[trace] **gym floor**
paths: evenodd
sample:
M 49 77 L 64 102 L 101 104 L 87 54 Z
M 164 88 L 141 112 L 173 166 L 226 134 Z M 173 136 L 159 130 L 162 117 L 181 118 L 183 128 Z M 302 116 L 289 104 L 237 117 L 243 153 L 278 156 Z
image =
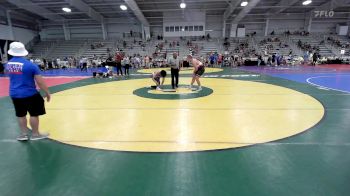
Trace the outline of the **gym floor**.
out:
M 52 102 L 46 104 L 48 114 L 41 118 L 41 129 L 51 134 L 49 140 L 21 142 L 15 140 L 19 130 L 11 101 L 8 95 L 8 78 L 0 77 L 0 170 L 0 195 L 124 195 L 211 195 L 229 196 L 236 195 L 286 195 L 311 196 L 350 195 L 350 155 L 350 66 L 338 65 L 323 65 L 315 67 L 294 66 L 285 67 L 208 68 L 202 79 L 203 91 L 191 91 L 186 88 L 190 81 L 191 70 L 180 71 L 180 87 L 177 92 L 160 92 L 147 88 L 153 84 L 150 78 L 150 70 L 136 70 L 131 72 L 131 76 L 114 79 L 90 78 L 91 71 L 82 73 L 76 70 L 48 71 L 43 74 L 53 93 Z M 166 79 L 166 88 L 170 88 L 170 73 Z

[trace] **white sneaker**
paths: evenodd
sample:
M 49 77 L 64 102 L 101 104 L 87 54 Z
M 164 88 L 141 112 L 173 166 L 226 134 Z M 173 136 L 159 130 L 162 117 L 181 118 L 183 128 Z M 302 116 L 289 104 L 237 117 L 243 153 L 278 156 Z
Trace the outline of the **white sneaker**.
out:
M 30 139 L 31 140 L 33 141 L 40 140 L 48 138 L 49 134 L 41 134 L 37 135 L 32 135 Z
M 159 87 L 158 87 L 155 89 L 160 91 L 163 90 Z
M 28 141 L 29 139 L 29 138 L 28 134 L 22 134 L 20 135 L 16 138 L 18 142 L 19 141 Z
M 203 89 L 202 88 L 200 85 L 197 90 L 199 91 Z

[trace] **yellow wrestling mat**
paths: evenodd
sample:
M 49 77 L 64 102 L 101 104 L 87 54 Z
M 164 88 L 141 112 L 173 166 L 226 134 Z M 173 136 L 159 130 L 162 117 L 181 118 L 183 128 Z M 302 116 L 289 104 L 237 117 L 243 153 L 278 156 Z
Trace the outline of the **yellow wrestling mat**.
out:
M 149 69 L 141 69 L 136 72 L 141 73 L 152 73 L 159 70 L 164 70 L 168 73 L 166 74 L 171 74 L 170 72 L 170 68 L 153 68 Z M 205 69 L 205 73 L 211 73 L 220 72 L 224 70 L 220 68 L 212 68 L 206 67 Z M 192 74 L 193 72 L 193 67 L 188 67 L 190 68 L 181 68 L 180 73 L 181 74 Z
M 212 93 L 202 97 L 187 99 L 158 99 L 146 98 L 133 94 L 134 90 L 153 85 L 151 79 L 143 79 L 119 81 L 97 84 L 71 89 L 53 94 L 52 101 L 47 104 L 47 114 L 41 118 L 41 130 L 49 130 L 50 138 L 68 144 L 99 149 L 126 151 L 151 152 L 165 152 L 196 151 L 233 148 L 268 142 L 288 137 L 303 132 L 318 123 L 324 115 L 324 109 L 320 102 L 308 95 L 283 87 L 263 83 L 225 79 L 201 78 L 203 86 L 211 89 Z M 180 78 L 181 84 L 188 84 L 191 78 Z M 158 96 L 156 93 L 150 96 Z

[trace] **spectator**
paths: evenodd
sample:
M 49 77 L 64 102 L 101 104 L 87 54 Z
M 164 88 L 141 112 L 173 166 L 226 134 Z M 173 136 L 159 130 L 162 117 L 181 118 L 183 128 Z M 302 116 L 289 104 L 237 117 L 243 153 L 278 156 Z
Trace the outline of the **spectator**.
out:
M 260 66 L 262 61 L 262 56 L 260 54 L 258 57 L 258 66 Z
M 10 44 L 10 49 L 7 54 L 14 56 L 7 64 L 5 68 L 5 72 L 9 75 L 10 79 L 10 96 L 12 99 L 19 125 L 21 129 L 21 134 L 17 138 L 18 141 L 36 140 L 44 139 L 48 137 L 48 134 L 39 134 L 39 116 L 46 114 L 44 102 L 43 98 L 37 90 L 35 84 L 37 84 L 44 92 L 48 102 L 50 101 L 51 96 L 47 86 L 41 76 L 38 66 L 23 58 L 28 55 L 28 52 L 23 44 L 19 42 L 14 42 Z M 29 131 L 27 125 L 27 111 L 30 115 L 30 125 L 32 129 L 32 133 L 29 137 Z
M 129 77 L 130 62 L 130 58 L 127 56 L 126 55 L 123 59 L 123 62 L 122 63 L 124 67 L 124 71 L 125 75 L 128 75 Z
M 122 64 L 123 57 L 121 53 L 119 52 L 117 52 L 115 56 L 115 60 L 117 69 L 117 73 L 118 77 L 120 73 L 123 77 L 122 65 L 121 62 Z
M 312 65 L 315 66 L 316 66 L 316 64 L 318 60 L 318 55 L 316 51 L 313 55 L 313 60 Z
M 4 65 L 3 67 L 1 56 L 0 59 L 0 74 L 3 74 L 4 72 Z
M 211 38 L 209 32 L 207 35 L 207 40 L 209 40 Z

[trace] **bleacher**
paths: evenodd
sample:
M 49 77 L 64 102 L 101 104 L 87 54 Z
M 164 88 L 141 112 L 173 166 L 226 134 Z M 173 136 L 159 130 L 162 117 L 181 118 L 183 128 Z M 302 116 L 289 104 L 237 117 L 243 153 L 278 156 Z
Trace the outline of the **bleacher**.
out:
M 220 44 L 216 41 L 212 40 L 214 41 L 200 41 L 200 46 L 202 46 L 198 48 L 202 49 L 200 51 L 200 55 L 204 56 L 209 53 L 218 52 L 216 53 L 221 53 L 219 46 L 223 44 L 220 43 Z
M 139 54 L 143 56 L 148 55 L 150 54 L 149 49 L 151 43 L 145 44 L 148 43 L 143 40 L 138 38 L 128 38 L 130 39 L 125 39 L 117 41 L 116 45 L 116 49 L 118 49 L 124 52 L 126 55 L 131 56 L 136 55 L 134 54 Z M 124 41 L 126 42 L 126 46 L 124 47 L 123 43 Z M 146 45 L 144 46 L 146 47 L 142 47 L 142 44 Z M 141 40 L 141 46 L 139 43 Z M 154 50 L 153 51 L 154 53 Z
M 63 58 L 72 56 L 79 57 L 83 56 L 91 59 L 93 56 L 105 58 L 108 56 L 107 48 L 111 49 L 109 53 L 113 55 L 117 48 L 123 51 L 127 55 L 132 56 L 135 54 L 139 54 L 143 56 L 147 55 L 152 56 L 156 51 L 157 44 L 162 43 L 164 44 L 163 48 L 155 58 L 161 58 L 165 56 L 170 56 L 175 52 L 179 53 L 181 59 L 190 53 L 190 47 L 186 45 L 189 39 L 169 39 L 165 44 L 165 40 L 156 40 L 146 41 L 139 39 L 129 38 L 131 39 L 115 40 L 111 40 L 107 41 L 103 40 L 88 40 L 52 41 L 43 41 L 36 44 L 32 49 L 33 53 L 31 58 L 44 58 L 48 59 Z M 256 54 L 260 54 L 264 55 L 267 45 L 273 45 L 272 49 L 268 50 L 267 54 L 270 55 L 277 53 L 287 57 L 292 49 L 294 55 L 302 55 L 303 51 L 296 49 L 296 45 L 299 40 L 303 42 L 319 48 L 319 52 L 322 57 L 328 57 L 335 56 L 335 51 L 334 47 L 330 47 L 330 43 L 320 44 L 321 41 L 325 40 L 328 36 L 320 36 L 314 35 L 306 36 L 292 35 L 288 37 L 276 35 L 272 37 L 278 37 L 280 41 L 269 41 L 265 43 L 261 43 L 261 40 L 267 40 L 270 36 L 265 37 L 261 36 L 234 38 L 229 39 L 230 46 L 227 48 L 229 53 L 239 55 L 243 57 L 250 57 Z M 218 39 L 205 40 L 199 39 L 193 39 L 191 42 L 193 46 L 198 46 L 194 55 L 196 57 L 205 56 L 209 53 L 223 53 L 223 41 Z M 346 43 L 350 41 L 346 36 L 337 36 L 333 35 L 334 38 L 341 41 L 341 43 Z M 243 43 L 248 43 L 248 46 L 242 50 L 235 50 Z M 91 44 L 97 44 L 99 43 L 103 43 L 102 47 L 91 48 Z M 350 49 L 346 49 L 346 54 L 343 56 L 350 57 Z M 176 44 L 168 45 L 174 41 L 179 41 L 179 45 Z M 127 42 L 125 48 L 124 46 L 123 41 Z M 279 46 L 281 41 L 282 47 Z M 340 47 L 336 49 L 340 51 Z
M 319 47 L 319 54 L 323 57 L 327 57 L 334 56 L 333 52 L 328 48 L 324 45 L 326 44 L 320 44 L 323 39 L 314 37 L 312 36 L 291 36 L 291 40 L 293 40 L 293 42 L 297 44 L 297 43 L 299 40 L 303 43 L 305 43 L 309 44 L 313 47 Z
M 169 44 L 166 44 L 165 50 L 167 54 L 167 56 L 171 55 L 175 52 L 179 54 L 180 48 L 181 47 L 176 45 L 171 47 L 170 48 Z
M 230 44 L 228 48 L 229 51 L 234 51 L 236 47 L 238 47 L 239 44 L 242 43 L 246 42 L 246 39 L 244 38 L 232 38 L 229 40 L 229 44 Z
M 86 58 L 90 58 L 94 57 L 94 54 L 97 57 L 108 58 L 108 54 L 107 50 L 109 47 L 110 52 L 113 52 L 114 48 L 114 42 L 112 41 L 99 41 L 95 40 L 97 41 L 91 41 L 86 45 L 87 49 L 83 52 L 82 52 L 81 56 L 88 57 Z M 104 45 L 101 47 L 96 47 L 96 45 L 94 49 L 92 49 L 91 44 L 94 45 L 99 44 L 97 43 L 101 43 Z
M 347 36 L 330 36 L 328 37 L 333 37 L 334 39 L 339 40 L 341 45 L 345 45 L 349 43 L 350 43 L 350 38 Z M 350 57 L 350 48 L 346 48 L 335 46 L 337 45 L 331 45 L 337 48 L 338 50 L 345 49 L 345 53 L 344 56 L 349 57 Z M 330 43 L 329 40 L 328 43 Z
M 274 36 L 272 37 L 257 37 L 256 39 L 258 47 L 258 49 L 264 53 L 265 53 L 265 50 L 269 56 L 275 53 L 284 56 L 288 56 L 291 50 L 291 48 L 288 43 L 288 42 L 285 41 L 283 37 L 279 36 Z M 267 41 L 264 43 L 260 43 L 264 40 L 267 40 L 268 38 L 272 39 L 277 38 L 280 40 L 278 41 Z M 280 45 L 281 43 L 281 47 Z M 272 48 L 269 48 L 270 47 Z
M 251 41 L 250 38 L 244 37 L 240 37 L 242 38 L 232 38 L 229 40 L 230 46 L 228 48 L 228 52 L 235 55 L 239 55 L 243 57 L 250 57 L 243 54 L 247 51 L 257 50 L 256 49 L 252 43 L 252 39 Z M 242 44 L 246 44 L 247 42 L 248 46 L 245 48 L 244 49 L 243 53 L 241 53 L 240 46 Z M 259 51 L 256 51 L 256 53 L 259 53 Z M 238 51 L 236 50 L 237 48 L 238 50 Z
M 71 40 L 69 41 L 61 41 L 56 43 L 54 47 L 49 53 L 47 56 L 48 59 L 59 58 L 63 58 L 72 56 L 76 56 L 83 47 L 86 42 L 87 41 L 79 40 Z
M 31 58 L 36 59 L 36 58 L 43 59 L 41 58 L 46 58 L 46 56 L 52 47 L 54 46 L 55 42 L 53 41 L 41 41 L 34 45 L 31 52 Z

